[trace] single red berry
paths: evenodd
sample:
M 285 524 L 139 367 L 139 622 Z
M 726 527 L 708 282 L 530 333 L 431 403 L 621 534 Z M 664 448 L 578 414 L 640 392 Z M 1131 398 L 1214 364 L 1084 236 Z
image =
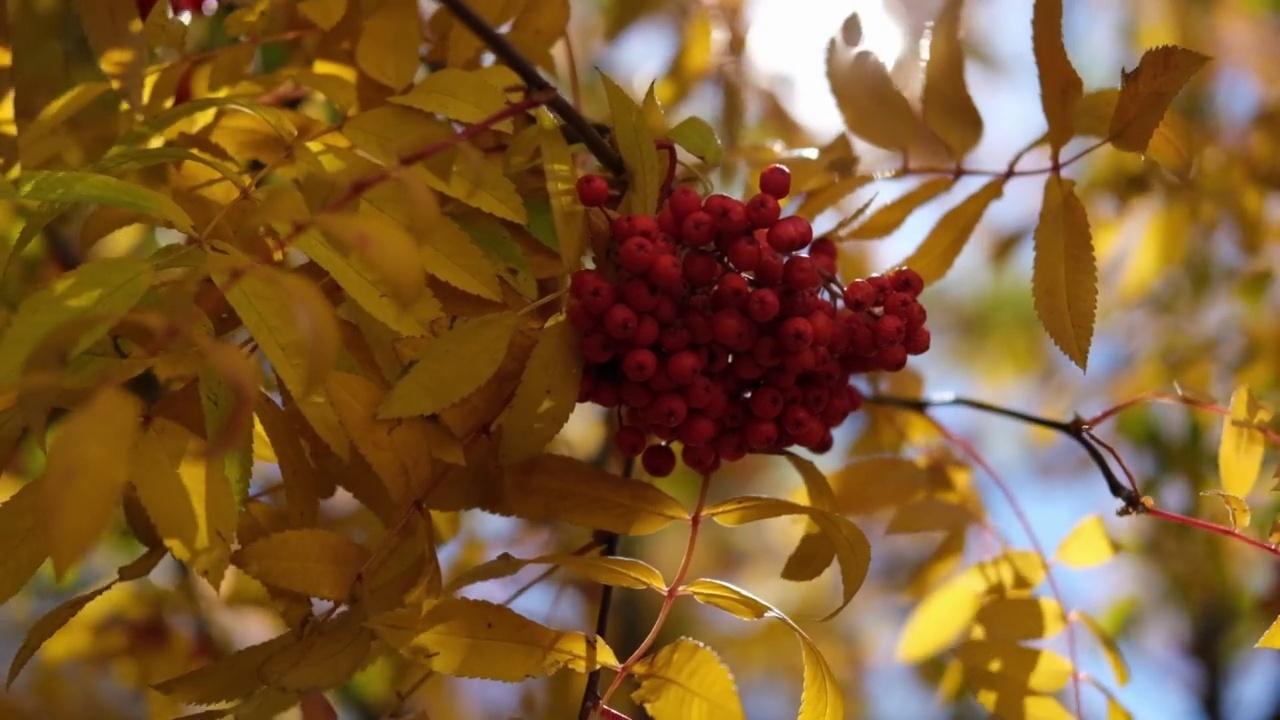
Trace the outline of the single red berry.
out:
M 780 417 L 780 424 L 785 430 L 793 435 L 801 435 L 812 425 L 818 424 L 812 414 L 800 404 L 789 404 L 784 408 Z
M 801 446 L 812 450 L 821 443 L 824 434 L 829 434 L 829 430 L 814 419 L 801 432 L 793 434 L 795 443 Z
M 735 351 L 744 351 L 749 350 L 756 338 L 756 329 L 746 316 L 735 310 L 727 309 L 718 311 L 712 318 L 711 325 L 714 339 L 721 344 Z
M 615 356 L 618 348 L 616 342 L 608 335 L 602 332 L 593 332 L 583 337 L 582 348 L 584 358 L 592 363 L 598 364 L 607 362 Z
M 713 445 L 722 460 L 726 462 L 734 462 L 743 458 L 749 451 L 743 434 L 736 431 L 727 431 L 718 436 L 714 441 Z
M 684 284 L 682 264 L 679 258 L 673 255 L 659 255 L 654 261 L 647 274 L 649 281 L 663 292 L 672 295 L 681 295 L 684 291 Z
M 877 293 L 874 287 L 866 280 L 854 280 L 845 287 L 843 295 L 846 306 L 856 312 L 863 312 L 876 305 Z
M 616 303 L 617 297 L 617 292 L 613 285 L 602 278 L 598 281 L 590 281 L 584 288 L 579 300 L 583 307 L 589 312 L 596 315 L 602 315 Z
M 814 240 L 810 246 L 809 251 L 809 255 L 816 260 L 820 257 L 827 258 L 833 262 L 837 259 L 838 251 L 837 247 L 834 241 L 829 237 L 824 236 Z
M 708 475 L 714 472 L 720 465 L 720 459 L 714 447 L 707 445 L 685 445 L 681 452 L 681 458 L 689 468 L 703 475 Z
M 681 186 L 672 190 L 667 202 L 670 209 L 677 220 L 682 220 L 692 214 L 701 210 L 703 201 L 698 192 L 690 186 Z
M 704 211 L 698 211 L 684 218 L 681 224 L 681 231 L 680 236 L 683 242 L 692 246 L 703 247 L 711 244 L 715 236 L 715 222 L 712 216 Z
M 749 447 L 756 450 L 761 450 L 769 448 L 778 440 L 779 426 L 772 420 L 754 418 L 747 421 L 744 427 L 743 435 Z
M 715 231 L 723 235 L 735 235 L 743 232 L 749 228 L 750 223 L 745 205 L 739 200 L 725 196 L 712 196 L 704 205 L 703 211 L 713 218 Z M 724 197 L 725 199 L 712 203 L 712 198 Z
M 681 442 L 688 446 L 699 446 L 708 444 L 715 438 L 719 429 L 715 421 L 703 414 L 695 412 L 689 414 L 678 429 L 678 436 Z
M 605 178 L 596 174 L 588 174 L 579 178 L 576 185 L 578 198 L 585 207 L 598 207 L 606 204 L 609 197 L 609 185 Z
M 751 292 L 747 278 L 737 273 L 728 273 L 720 277 L 712 296 L 713 306 L 719 309 L 731 308 L 736 309 L 747 299 Z
M 645 449 L 647 442 L 646 432 L 635 426 L 627 425 L 619 428 L 614 436 L 614 443 L 617 448 L 624 456 L 633 457 L 640 455 Z
M 657 357 L 654 352 L 646 348 L 636 348 L 629 350 L 622 358 L 622 370 L 629 380 L 639 383 L 647 381 L 654 375 L 658 365 Z
M 755 417 L 766 419 L 773 419 L 781 413 L 784 406 L 783 394 L 778 388 L 771 386 L 763 386 L 753 391 L 749 403 L 750 410 Z
M 605 312 L 603 320 L 603 324 L 606 334 L 618 340 L 627 340 L 634 334 L 639 322 L 638 314 L 627 305 L 622 303 L 616 303 Z
M 830 390 L 826 387 L 819 385 L 810 385 L 803 388 L 803 404 L 806 410 L 816 416 L 821 413 L 829 401 L 830 397 Z
M 680 233 L 680 221 L 671 210 L 668 206 L 662 209 L 657 215 L 655 219 L 659 229 L 662 234 L 674 237 Z
M 924 281 L 918 273 L 910 268 L 902 267 L 891 272 L 890 277 L 891 284 L 895 290 L 906 293 L 914 297 L 918 297 L 924 288 Z
M 776 337 L 766 335 L 758 338 L 752 349 L 752 355 L 756 361 L 766 368 L 772 368 L 782 363 L 782 353 L 780 344 Z
M 761 193 L 750 198 L 746 204 L 746 217 L 751 226 L 755 228 L 768 228 L 780 219 L 781 208 L 777 199 L 770 195 Z
M 627 305 L 638 312 L 650 312 L 656 308 L 658 296 L 652 284 L 640 277 L 633 277 L 622 282 L 618 288 L 619 301 Z
M 893 345 L 880 348 L 874 359 L 875 364 L 881 369 L 886 371 L 895 372 L 904 368 L 907 362 L 908 353 L 902 345 Z
M 608 284 L 608 280 L 598 271 L 593 269 L 582 269 L 577 271 L 571 276 L 570 291 L 570 295 L 575 299 L 581 299 L 590 287 L 600 284 Z
M 816 347 L 826 347 L 831 344 L 835 331 L 836 322 L 827 314 L 821 310 L 810 313 L 807 317 L 813 330 L 813 345 Z
M 906 308 L 903 318 L 906 322 L 909 329 L 923 327 L 927 319 L 927 312 L 923 305 L 917 301 Z
M 743 353 L 739 353 L 734 355 L 730 364 L 734 372 L 735 376 L 744 380 L 757 380 L 765 374 L 766 369 L 749 354 Z
M 668 376 L 678 385 L 686 385 L 693 382 L 703 370 L 703 362 L 697 353 L 686 349 L 674 353 L 667 359 L 666 368 Z
M 909 355 L 919 355 L 923 354 L 929 350 L 931 341 L 931 333 L 926 327 L 917 327 L 910 332 L 906 337 L 903 344 L 904 348 Z
M 874 288 L 877 294 L 875 305 L 879 305 L 888 294 L 894 290 L 891 282 L 887 276 L 875 274 L 865 279 Z
M 673 392 L 679 389 L 679 385 L 673 380 L 667 372 L 664 366 L 660 365 L 657 370 L 648 383 L 649 388 L 656 394 L 661 394 Z
M 618 256 L 619 265 L 624 269 L 632 273 L 641 274 L 647 271 L 652 265 L 658 254 L 655 249 L 652 241 L 642 236 L 637 235 L 626 238 L 619 247 Z
M 704 345 L 713 340 L 713 333 L 710 320 L 704 311 L 691 309 L 681 316 L 681 321 L 690 329 L 693 344 Z
M 813 341 L 813 328 L 807 319 L 802 317 L 792 317 L 783 321 L 778 331 L 778 339 L 784 350 L 791 352 L 802 350 L 809 347 Z
M 793 350 L 785 354 L 783 358 L 783 367 L 790 372 L 798 375 L 814 370 L 817 366 L 817 360 L 815 351 L 811 346 L 797 350 Z
M 906 323 L 900 318 L 893 315 L 884 315 L 877 320 L 875 326 L 876 344 L 882 348 L 901 344 L 905 338 L 906 332 Z
M 688 348 L 692 341 L 692 331 L 682 323 L 673 323 L 663 329 L 659 341 L 659 345 L 664 352 L 673 353 Z
M 821 283 L 821 277 L 811 258 L 800 255 L 793 255 L 784 262 L 783 283 L 788 287 L 795 290 L 808 290 L 817 288 Z
M 714 382 L 704 375 L 698 375 L 695 379 L 683 388 L 682 394 L 690 408 L 699 409 L 707 407 L 712 401 L 716 394 L 716 390 Z
M 674 451 L 668 445 L 651 445 L 642 452 L 642 464 L 646 472 L 653 477 L 665 477 L 670 475 L 675 468 L 676 458 Z
M 745 304 L 745 311 L 750 319 L 758 323 L 765 323 L 775 318 L 780 310 L 780 301 L 776 292 L 769 288 L 759 288 L 750 292 Z
M 687 404 L 681 395 L 673 392 L 668 392 L 658 396 L 653 401 L 646 409 L 645 416 L 651 426 L 677 427 L 684 420 L 688 412 Z
M 796 252 L 806 247 L 813 239 L 812 225 L 802 217 L 794 216 L 789 217 L 780 219 L 769 228 L 766 237 L 768 244 L 780 253 Z
M 758 240 L 752 235 L 744 235 L 729 240 L 725 254 L 730 263 L 740 272 L 750 272 L 755 271 L 760 262 L 761 250 Z
M 657 238 L 660 232 L 656 221 L 652 216 L 631 214 L 617 216 L 611 223 L 611 232 L 615 240 L 620 242 L 632 236 L 639 235 L 652 240 Z
M 830 429 L 823 429 L 823 433 L 818 442 L 809 447 L 814 452 L 820 454 L 826 453 L 832 449 L 834 445 L 834 440 L 833 435 Z
M 764 286 L 771 286 L 779 284 L 783 278 L 785 263 L 783 256 L 770 247 L 761 247 L 761 256 L 754 273 L 754 277 L 758 284 Z
M 694 287 L 705 287 L 713 285 L 724 271 L 715 254 L 706 251 L 696 250 L 685 254 L 682 267 L 684 280 Z
M 760 191 L 777 199 L 782 199 L 790 193 L 791 187 L 791 174 L 785 166 L 774 164 L 764 168 L 760 175 L 759 182 Z
M 910 307 L 918 304 L 914 297 L 906 293 L 896 291 L 888 294 L 884 299 L 882 305 L 884 314 L 897 316 L 905 321 L 911 312 Z

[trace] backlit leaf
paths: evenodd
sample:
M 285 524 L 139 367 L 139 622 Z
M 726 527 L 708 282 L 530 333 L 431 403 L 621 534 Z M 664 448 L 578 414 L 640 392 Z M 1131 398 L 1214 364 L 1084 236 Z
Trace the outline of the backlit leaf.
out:
M 367 212 L 363 213 L 325 214 L 316 216 L 315 221 L 320 229 L 377 273 L 384 285 L 402 306 L 409 307 L 421 295 L 425 287 L 425 274 L 419 260 L 418 244 L 403 227 L 380 213 Z
M 983 133 L 983 121 L 966 86 L 964 72 L 965 54 L 960 32 L 963 0 L 947 0 L 933 24 L 929 47 L 929 60 L 926 66 L 922 102 L 922 114 L 925 125 L 942 140 L 955 160 L 959 161 L 976 145 Z
M 565 668 L 580 672 L 589 672 L 598 667 L 616 667 L 619 662 L 612 651 L 601 639 L 588 637 L 580 632 L 558 631 L 533 621 L 506 607 L 481 600 L 449 598 L 432 605 L 421 615 L 416 611 L 393 611 L 375 618 L 369 623 L 381 639 L 407 656 L 428 662 L 433 671 L 446 675 L 512 682 L 548 675 Z
M 279 649 L 263 661 L 258 674 L 269 686 L 290 692 L 302 692 L 328 689 L 345 681 L 367 662 L 374 637 L 373 633 L 362 625 L 363 612 L 349 611 L 335 618 L 308 628 L 307 633 L 293 643 Z
M 505 109 L 508 104 L 504 88 L 491 83 L 483 73 L 452 68 L 443 68 L 428 75 L 403 95 L 391 98 L 391 102 L 419 109 L 425 112 L 437 114 L 458 122 L 477 123 Z M 492 125 L 495 129 L 509 131 L 512 126 L 511 119 Z
M 1215 496 L 1221 499 L 1228 514 L 1229 522 L 1232 528 L 1236 530 L 1248 527 L 1251 521 L 1251 511 L 1246 501 L 1238 496 L 1216 490 L 1201 491 L 1201 496 Z
M 1048 124 L 1048 139 L 1055 152 L 1069 141 L 1074 133 L 1073 120 L 1077 104 L 1083 93 L 1083 83 L 1067 55 L 1063 41 L 1062 26 L 1063 0 L 1035 0 L 1032 24 L 1033 51 L 1037 67 L 1043 112 Z
M 43 615 L 30 627 L 9 668 L 6 687 L 10 686 L 42 645 L 61 629 L 89 604 L 110 589 L 114 584 L 109 584 L 97 589 L 65 601 Z
M 577 403 L 582 366 L 579 332 L 560 314 L 550 320 L 542 331 L 521 377 L 520 384 L 497 425 L 502 431 L 499 446 L 500 459 L 503 464 L 513 464 L 533 457 L 542 452 L 565 424 Z
M 91 203 L 133 210 L 166 220 L 180 231 L 192 232 L 192 221 L 185 211 L 167 196 L 155 190 L 102 174 L 78 171 L 48 171 L 34 170 L 23 173 L 18 179 L 15 193 L 10 196 L 15 199 L 60 203 Z
M 41 480 L 35 480 L 25 484 L 0 505 L 0 546 L 6 549 L 4 553 L 0 553 L 0 604 L 9 600 L 22 588 L 43 563 L 48 554 L 46 542 L 40 525 L 43 519 L 40 514 L 42 501 Z
M 1055 698 L 1051 696 L 1030 694 L 1023 692 L 998 691 L 982 687 L 975 693 L 977 701 L 995 717 L 1004 720 L 1073 720 L 1077 717 L 1069 711 Z
M 233 556 L 233 562 L 247 573 L 265 584 L 310 596 L 344 602 L 349 596 L 353 582 L 370 556 L 369 551 L 345 536 L 332 531 L 319 529 L 295 529 L 275 533 L 266 536 L 236 551 Z
M 1244 498 L 1252 491 L 1260 473 L 1265 447 L 1265 441 L 1260 426 L 1264 426 L 1272 417 L 1272 411 L 1258 403 L 1247 387 L 1242 385 L 1233 392 L 1230 404 L 1230 415 L 1224 419 L 1222 433 L 1218 451 L 1218 468 L 1222 486 L 1224 492 Z
M 1003 194 L 1005 179 L 996 178 L 946 213 L 931 230 L 923 242 L 910 257 L 898 264 L 912 268 L 929 284 L 941 279 L 951 267 L 969 239 L 989 205 Z
M 885 65 L 876 55 L 868 50 L 859 50 L 851 52 L 833 39 L 828 43 L 826 57 L 827 77 L 849 132 L 874 145 L 899 152 L 905 152 L 916 136 L 919 124 L 912 106 L 894 84 Z
M 852 599 L 864 581 L 870 562 L 870 546 L 863 532 L 843 515 L 816 507 L 809 507 L 776 498 L 753 496 L 743 496 L 716 504 L 704 511 L 704 516 L 714 519 L 722 525 L 733 526 L 789 515 L 806 515 L 827 538 L 834 547 L 834 555 L 840 569 L 843 589 L 841 604 L 823 619 L 828 619 L 839 613 Z
M 87 263 L 54 279 L 47 287 L 28 296 L 9 319 L 0 337 L 0 346 L 5 349 L 0 355 L 0 388 L 11 388 L 16 385 L 29 356 L 56 327 L 74 327 L 80 339 L 69 348 L 71 356 L 80 353 L 96 342 L 130 310 L 134 307 L 155 282 L 155 273 L 147 261 L 131 258 L 109 258 Z
M 886 529 L 886 534 L 906 534 L 939 531 L 951 531 L 967 526 L 977 520 L 971 509 L 962 503 L 935 497 L 923 497 L 900 506 L 891 519 Z
M 83 404 L 75 408 L 61 424 L 49 447 L 48 463 L 42 481 L 44 531 L 55 574 L 59 579 L 96 544 L 109 523 L 119 503 L 128 479 L 131 456 L 140 425 L 141 400 L 117 386 L 108 386 L 96 392 Z
M 511 576 L 531 565 L 551 565 L 601 584 L 634 589 L 665 589 L 665 583 L 661 574 L 651 566 L 639 560 L 622 557 L 586 556 L 567 554 L 555 554 L 526 559 L 517 558 L 507 553 L 502 553 L 498 557 L 469 569 L 455 577 L 443 590 L 444 594 L 455 594 L 463 588 L 475 584 Z
M 990 599 L 981 606 L 976 617 L 976 623 L 983 628 L 983 639 L 1001 641 L 1013 641 L 1051 638 L 1061 632 L 1066 625 L 1067 619 L 1061 606 L 1053 598 L 999 596 Z
M 1130 672 L 1116 640 L 1096 619 L 1085 613 L 1077 610 L 1072 612 L 1072 618 L 1081 620 L 1100 643 L 1105 657 L 1115 676 L 1118 685 L 1123 686 L 1127 684 Z
M 266 660 L 279 651 L 296 643 L 297 637 L 287 632 L 267 641 L 244 648 L 191 671 L 166 680 L 155 685 L 153 689 L 173 699 L 187 704 L 206 705 L 234 700 L 248 696 L 263 685 L 258 675 L 259 669 Z
M 870 214 L 867 219 L 843 235 L 841 239 L 858 240 L 867 240 L 885 237 L 898 229 L 911 213 L 931 200 L 948 191 L 954 185 L 955 179 L 948 177 L 940 177 L 925 181 L 907 193 Z
M 720 140 L 717 136 L 714 129 L 704 120 L 695 116 L 691 116 L 672 127 L 668 134 L 670 140 L 713 167 L 719 166 L 723 159 L 723 150 Z
M 746 718 L 731 671 L 712 650 L 700 642 L 689 638 L 680 638 L 637 663 L 633 671 L 640 685 L 632 694 L 633 701 L 642 706 L 654 720 L 710 720 Z
M 1120 95 L 1111 119 L 1108 136 L 1113 146 L 1119 149 L 1135 152 L 1145 152 L 1153 135 L 1174 98 L 1191 77 L 1205 65 L 1210 58 L 1194 51 L 1175 46 L 1162 46 L 1146 51 L 1134 71 L 1122 72 Z
M 1028 551 L 1011 551 L 993 559 L 975 564 L 928 593 L 912 611 L 902 629 L 896 653 L 898 660 L 904 662 L 921 662 L 947 649 L 970 627 L 980 608 L 985 594 L 995 591 L 1031 590 L 1044 579 L 1045 569 L 1040 556 Z
M 1280 649 L 1280 618 L 1277 618 L 1269 627 L 1262 637 L 1255 644 L 1256 648 Z
M 496 372 L 506 353 L 518 320 L 513 313 L 495 313 L 460 322 L 452 328 L 427 342 L 425 351 L 387 394 L 378 410 L 378 417 L 383 419 L 433 414 L 461 400 L 478 388 Z
M 535 3 L 526 3 L 516 17 L 506 35 L 507 40 L 542 68 L 554 73 L 556 69 L 554 61 L 549 51 L 565 33 L 570 15 L 570 0 L 543 0 Z
M 590 528 L 629 535 L 642 535 L 655 532 L 676 520 L 685 520 L 689 515 L 678 501 L 650 483 L 619 477 L 580 460 L 559 455 L 545 454 L 507 468 L 502 478 L 501 496 L 485 508 L 492 511 L 538 521 L 559 521 Z
M 355 60 L 362 72 L 378 82 L 397 91 L 411 83 L 420 65 L 419 48 L 422 41 L 417 0 L 386 0 L 361 23 L 360 37 L 355 49 Z
M 341 421 L 356 448 L 382 480 L 396 505 L 405 505 L 414 499 L 427 484 L 431 475 L 432 461 L 429 435 L 423 418 L 406 418 L 394 420 L 377 420 L 375 413 L 385 394 L 382 388 L 362 376 L 336 371 L 328 381 L 328 394 Z
M 861 459 L 831 474 L 830 478 L 836 492 L 836 507 L 842 513 L 854 515 L 868 514 L 887 508 L 904 505 L 922 492 L 929 484 L 928 471 L 906 458 L 884 456 Z
M 585 210 L 578 199 L 576 191 L 576 173 L 568 145 L 560 131 L 554 116 L 544 109 L 540 109 L 535 113 L 538 121 L 541 153 L 546 185 L 559 253 L 566 272 L 572 273 L 581 267 L 581 259 L 586 247 Z
M 1086 210 L 1074 192 L 1074 182 L 1051 174 L 1045 182 L 1042 208 L 1034 238 L 1035 253 L 1032 282 L 1035 309 L 1051 339 L 1082 371 L 1086 369 L 1093 332 L 1097 305 L 1097 265 Z
M 682 594 L 689 594 L 699 602 L 718 608 L 742 619 L 749 620 L 761 619 L 769 615 L 774 610 L 769 604 L 747 591 L 720 580 L 710 579 L 696 579 L 685 584 L 681 589 Z
M 603 73 L 601 76 L 610 110 L 611 123 L 616 141 L 628 173 L 629 190 L 622 207 L 628 212 L 643 214 L 656 213 L 661 182 L 661 166 L 652 135 L 649 130 L 640 107 L 625 91 Z
M 1077 568 L 1093 567 L 1109 560 L 1115 553 L 1115 546 L 1108 536 L 1101 516 L 1095 514 L 1082 519 L 1060 544 L 1054 556 L 1057 561 L 1069 566 Z

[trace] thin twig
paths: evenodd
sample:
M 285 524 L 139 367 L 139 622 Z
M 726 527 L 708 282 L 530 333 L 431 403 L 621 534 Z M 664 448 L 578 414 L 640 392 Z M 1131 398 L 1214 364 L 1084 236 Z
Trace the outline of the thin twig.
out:
M 551 91 L 555 94 L 547 101 L 547 106 L 576 133 L 592 154 L 614 175 L 623 176 L 626 171 L 622 158 L 562 94 L 554 90 L 553 86 L 545 80 L 535 66 L 514 46 L 502 35 L 471 9 L 465 0 L 439 0 L 440 4 L 450 10 L 456 18 L 481 39 L 500 60 L 507 65 L 534 91 Z
M 602 668 L 597 668 L 588 674 L 579 712 L 579 720 L 589 720 L 596 709 L 602 706 L 599 685 Z M 612 603 L 613 586 L 602 583 L 600 601 L 597 612 L 593 638 L 603 638 L 607 635 Z M 620 536 L 616 533 L 600 531 L 594 536 L 593 543 L 603 546 L 602 557 L 608 557 L 618 555 Z M 623 478 L 631 478 L 635 469 L 635 457 L 628 457 L 624 464 L 622 474 Z
M 514 591 L 505 599 L 499 602 L 500 605 L 509 606 L 534 587 L 546 580 L 559 569 L 560 565 L 552 565 Z M 583 555 L 602 545 L 598 539 L 594 538 L 571 552 L 575 556 Z

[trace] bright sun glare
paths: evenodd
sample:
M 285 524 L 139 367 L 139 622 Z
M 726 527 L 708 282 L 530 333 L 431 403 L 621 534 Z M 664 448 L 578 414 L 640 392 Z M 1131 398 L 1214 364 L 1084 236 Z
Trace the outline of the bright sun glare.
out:
M 771 79 L 782 100 L 795 118 L 810 130 L 820 135 L 830 135 L 843 126 L 826 80 L 825 51 L 828 41 L 837 34 L 848 15 L 855 12 L 859 14 L 862 30 L 861 48 L 873 53 L 891 67 L 903 50 L 904 38 L 897 21 L 886 9 L 882 0 L 847 0 L 840 2 L 825 0 L 755 0 L 751 9 L 751 22 L 748 38 L 748 54 L 753 65 L 767 78 Z

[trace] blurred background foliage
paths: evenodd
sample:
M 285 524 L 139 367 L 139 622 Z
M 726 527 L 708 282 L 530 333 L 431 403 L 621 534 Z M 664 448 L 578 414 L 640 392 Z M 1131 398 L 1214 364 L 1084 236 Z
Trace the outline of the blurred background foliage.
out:
M 1142 393 L 1175 388 L 1225 402 L 1233 387 L 1246 382 L 1262 399 L 1275 401 L 1280 360 L 1275 219 L 1280 185 L 1280 70 L 1272 51 L 1280 41 L 1280 3 L 1267 0 L 1067 0 L 1066 46 L 1088 90 L 1114 86 L 1146 47 L 1174 43 L 1214 57 L 1177 100 L 1187 173 L 1177 173 L 1137 155 L 1101 149 L 1070 168 L 1090 215 L 1100 267 L 1098 324 L 1087 376 L 1060 355 L 1039 326 L 1030 294 L 1031 234 L 1039 211 L 1040 180 L 1013 179 L 948 276 L 926 292 L 934 348 L 894 390 L 901 393 L 949 391 L 1057 418 L 1096 413 Z M 1009 483 L 1042 545 L 1051 549 L 1086 514 L 1102 513 L 1121 553 L 1100 568 L 1059 571 L 1066 606 L 1085 610 L 1117 638 L 1132 677 L 1115 695 L 1136 718 L 1280 718 L 1280 657 L 1251 646 L 1280 612 L 1280 584 L 1273 557 L 1218 537 L 1140 517 L 1112 518 L 1116 504 L 1079 447 L 1045 431 L 957 408 L 935 413 L 952 432 L 972 442 Z M 918 97 L 930 23 L 942 3 L 931 0 L 574 0 L 568 38 L 551 56 L 560 85 L 594 119 L 608 116 L 595 66 L 640 97 L 652 81 L 670 119 L 698 116 L 714 125 L 726 150 L 724 167 L 710 178 L 719 189 L 736 194 L 761 164 L 781 158 L 797 165 L 830 157 L 845 128 L 825 76 L 825 48 L 830 37 L 857 32 L 845 19 L 858 12 L 862 46 L 880 56 L 907 97 Z M 832 572 L 807 585 L 777 577 L 801 528 L 781 521 L 736 529 L 708 527 L 692 570 L 747 586 L 808 626 L 848 692 L 850 718 L 966 718 L 988 714 L 947 675 L 944 659 L 912 667 L 894 659 L 899 630 L 932 577 L 992 552 L 990 534 L 974 526 L 966 543 L 939 544 L 940 533 L 887 533 L 889 513 L 861 520 L 876 550 L 871 575 L 853 604 L 830 624 L 815 625 L 840 592 Z M 0 717 L 99 718 L 164 717 L 171 707 L 143 686 L 165 668 L 272 635 L 279 622 L 260 606 L 261 587 L 234 572 L 224 589 L 225 608 L 166 563 L 146 582 L 120 585 L 48 643 L 26 678 L 0 699 Z M 987 130 L 965 167 L 999 169 L 1044 131 L 1031 46 L 1031 1 L 969 0 L 965 6 L 967 78 Z M 1216 484 L 1218 417 L 1175 406 L 1141 404 L 1101 431 L 1115 442 L 1146 493 L 1168 508 L 1225 523 L 1221 504 L 1199 495 Z M 431 677 L 415 689 L 413 670 L 380 661 L 334 695 L 342 718 L 379 718 L 409 689 L 422 718 L 568 717 L 576 711 L 583 679 L 571 673 L 513 686 Z M 785 718 L 795 707 L 800 671 L 791 635 L 779 625 L 748 625 L 689 602 L 681 605 L 663 636 L 693 635 L 717 649 L 733 669 L 750 718 Z M 835 472 L 857 457 L 903 452 L 981 500 L 975 511 L 1019 547 L 1028 543 L 1005 501 L 920 418 L 879 410 L 858 414 L 820 465 Z M 14 55 L 42 65 L 34 77 L 6 59 L 0 81 L 7 88 L 39 77 L 46 86 L 23 95 L 14 115 L 25 118 L 98 69 L 68 2 L 9 0 L 5 32 Z M 526 557 L 569 547 L 555 528 L 470 513 L 446 529 L 441 559 L 451 568 L 466 567 L 505 551 Z M 10 656 L 32 620 L 73 591 L 92 586 L 136 550 L 123 536 L 62 585 L 46 573 L 0 611 L 0 650 Z M 889 267 L 907 256 L 945 209 L 978 188 L 981 178 L 966 178 L 883 241 L 844 243 L 843 269 L 860 274 Z M 585 627 L 598 589 L 556 576 L 525 592 L 512 607 L 552 626 Z M 23 148 L 46 166 L 76 167 L 116 136 L 90 111 L 49 127 L 47 139 Z M 720 473 L 722 491 L 787 494 L 799 486 L 785 462 L 753 458 Z M 615 595 L 613 647 L 633 648 L 648 629 L 658 598 L 623 590 Z M 919 183 L 910 178 L 868 181 L 816 217 L 817 230 L 829 229 L 867 201 L 884 204 Z M 210 52 L 231 43 L 224 24 L 234 2 L 180 15 L 189 24 L 188 47 Z M 558 442 L 561 450 L 591 458 L 608 436 L 602 414 L 581 406 Z M 853 139 L 857 162 L 823 168 L 836 181 L 892 173 L 899 158 Z M 624 541 L 623 551 L 669 570 L 684 548 L 679 533 Z M 1079 632 L 1080 669 L 1115 688 L 1106 656 L 1095 641 Z M 475 588 L 479 597 L 502 600 L 531 578 L 531 572 Z M 1270 496 L 1254 506 L 1252 533 L 1264 535 L 1278 509 Z M 0 129 L 0 159 L 10 166 L 19 155 L 12 128 Z M 107 236 L 116 248 L 149 241 L 136 226 Z M 10 495 L 33 467 L 6 469 L 0 497 Z M 939 147 L 913 147 L 912 163 L 945 164 Z M 1084 717 L 1105 717 L 1105 698 L 1086 688 Z M 677 475 L 662 485 L 685 500 L 695 483 Z M 255 488 L 273 477 L 270 462 L 259 462 Z M 273 45 L 247 48 L 270 66 Z M 1029 168 L 1048 162 L 1037 150 L 1022 161 Z

